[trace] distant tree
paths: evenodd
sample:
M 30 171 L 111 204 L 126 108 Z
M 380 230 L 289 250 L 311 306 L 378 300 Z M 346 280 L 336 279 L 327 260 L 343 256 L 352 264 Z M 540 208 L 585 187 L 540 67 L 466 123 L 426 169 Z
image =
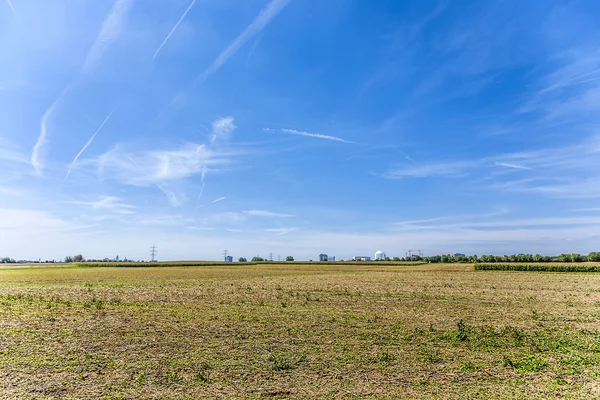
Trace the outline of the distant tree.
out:
M 581 262 L 583 261 L 583 257 L 579 254 L 574 253 L 570 254 L 571 263 L 572 262 Z
M 393 260 L 389 257 L 385 257 L 385 261 L 391 261 Z
M 592 261 L 595 262 L 600 261 L 600 252 L 590 252 L 587 258 L 588 258 L 588 261 Z
M 16 263 L 16 262 L 13 258 L 7 257 L 3 257 L 5 258 L 0 259 L 0 263 Z
M 64 262 L 67 263 L 72 263 L 73 261 L 73 257 L 69 256 L 67 256 L 64 258 Z
M 73 262 L 81 262 L 85 261 L 84 257 L 80 254 L 73 256 Z
M 237 260 L 240 262 L 247 262 L 247 259 L 243 257 L 241 257 Z
M 393 257 L 393 261 L 394 261 L 398 262 L 402 260 L 398 257 Z
M 287 262 L 292 262 L 294 261 L 294 257 L 292 256 L 287 256 L 286 259 Z
M 251 261 L 254 262 L 261 262 L 265 261 L 264 258 L 263 258 L 259 256 L 254 256 L 256 257 L 253 257 Z

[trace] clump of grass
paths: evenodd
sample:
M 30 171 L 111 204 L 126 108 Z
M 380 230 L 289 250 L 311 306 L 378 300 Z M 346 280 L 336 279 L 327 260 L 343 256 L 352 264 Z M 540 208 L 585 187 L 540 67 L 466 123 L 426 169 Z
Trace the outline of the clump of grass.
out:
M 294 369 L 297 365 L 297 364 L 306 360 L 306 358 L 304 355 L 296 356 L 288 356 L 281 354 L 270 353 L 268 359 L 271 363 L 270 370 L 274 372 L 279 372 L 288 371 Z

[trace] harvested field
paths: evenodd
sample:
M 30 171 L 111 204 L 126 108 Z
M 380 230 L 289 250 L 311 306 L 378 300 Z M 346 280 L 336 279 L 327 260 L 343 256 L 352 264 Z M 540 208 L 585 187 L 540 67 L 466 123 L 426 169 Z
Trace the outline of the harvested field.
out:
M 600 397 L 600 274 L 474 271 L 472 265 L 270 265 L 191 267 L 88 268 L 71 266 L 0 269 L 0 398 L 342 398 L 457 398 L 536 399 L 559 398 L 587 399 Z

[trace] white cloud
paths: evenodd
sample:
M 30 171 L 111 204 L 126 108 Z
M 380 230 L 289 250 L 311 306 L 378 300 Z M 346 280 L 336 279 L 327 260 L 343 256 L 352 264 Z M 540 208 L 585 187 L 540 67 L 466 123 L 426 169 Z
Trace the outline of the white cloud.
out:
M 355 142 L 348 141 L 344 139 L 337 137 L 333 136 L 307 132 L 284 128 L 279 130 L 268 128 L 263 128 L 263 131 L 268 132 L 281 132 L 289 134 L 302 136 L 320 139 L 340 142 L 352 144 L 355 144 Z
M 104 21 L 98 36 L 89 51 L 83 66 L 82 69 L 83 72 L 90 72 L 95 65 L 104 55 L 108 48 L 119 36 L 122 28 L 123 23 L 133 3 L 133 0 L 117 0 L 114 4 L 110 13 Z
M 275 234 L 279 235 L 283 235 L 299 230 L 299 228 L 295 227 L 291 227 L 293 228 L 273 228 L 263 229 L 267 232 L 275 233 Z
M 97 168 L 100 176 L 126 184 L 137 186 L 161 185 L 166 182 L 182 180 L 202 173 L 206 165 L 224 165 L 230 163 L 229 154 L 223 151 L 218 152 L 210 149 L 203 145 L 192 143 L 188 143 L 177 148 L 166 150 L 155 150 L 132 152 L 126 150 L 121 146 L 117 146 L 96 158 L 83 160 L 79 164 L 83 166 L 90 165 Z M 163 188 L 159 188 L 169 195 Z
M 26 156 L 22 153 L 20 149 L 11 142 L 7 140 L 0 137 L 0 161 L 2 160 L 17 163 L 21 163 L 25 164 L 30 163 Z
M 530 167 L 522 166 L 524 165 L 506 163 L 502 162 L 495 162 L 495 164 L 494 165 L 508 168 L 526 170 L 531 170 L 531 168 Z
M 44 211 L 32 210 L 4 209 L 0 209 L 0 228 L 5 229 L 12 229 L 27 228 L 31 229 L 40 228 L 46 229 L 48 228 L 57 229 L 65 226 L 65 222 Z
M 220 118 L 212 122 L 212 132 L 213 134 L 211 140 L 211 144 L 214 144 L 218 140 L 224 140 L 228 139 L 230 134 L 237 128 L 233 123 L 233 117 L 227 117 L 225 118 Z
M 131 205 L 123 203 L 119 197 L 113 196 L 101 196 L 99 200 L 93 201 L 67 201 L 68 204 L 85 205 L 89 206 L 93 209 L 100 210 L 109 210 L 123 215 L 134 214 L 136 206 Z
M 23 197 L 26 195 L 26 191 L 22 190 L 22 189 L 4 186 L 0 186 L 0 194 L 17 197 Z
M 555 197 L 589 198 L 600 197 L 600 181 L 597 176 L 598 164 L 600 157 L 600 135 L 588 138 L 580 144 L 525 152 L 512 153 L 476 159 L 423 163 L 417 166 L 413 163 L 406 165 L 396 165 L 382 176 L 389 178 L 418 178 L 441 177 L 451 178 L 464 177 L 484 177 L 490 184 L 485 187 L 506 191 L 539 193 L 546 196 Z M 494 165 L 507 168 L 527 178 L 512 179 L 505 173 L 491 169 Z
M 295 215 L 289 214 L 272 212 L 263 210 L 247 210 L 242 213 L 254 216 L 269 217 L 277 217 L 284 218 L 295 217 Z
M 262 30 L 291 0 L 271 0 L 267 6 L 263 8 L 253 22 L 213 61 L 214 62 L 198 76 L 194 82 L 195 85 L 204 81 L 213 74 L 249 40 Z
M 40 153 L 47 141 L 48 134 L 47 130 L 49 130 L 47 126 L 50 118 L 70 88 L 72 84 L 68 84 L 62 91 L 59 95 L 51 105 L 45 112 L 40 122 L 40 133 L 36 142 L 32 150 L 31 159 L 31 163 L 37 173 L 41 174 L 43 167 L 42 163 L 40 160 Z

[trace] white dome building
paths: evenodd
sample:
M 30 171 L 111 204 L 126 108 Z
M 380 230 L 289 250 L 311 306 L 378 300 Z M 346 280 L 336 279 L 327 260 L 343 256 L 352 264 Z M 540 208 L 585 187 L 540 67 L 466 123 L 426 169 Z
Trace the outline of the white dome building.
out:
M 375 255 L 374 259 L 377 260 L 384 260 L 386 259 L 386 255 L 383 251 L 379 250 L 375 253 Z

